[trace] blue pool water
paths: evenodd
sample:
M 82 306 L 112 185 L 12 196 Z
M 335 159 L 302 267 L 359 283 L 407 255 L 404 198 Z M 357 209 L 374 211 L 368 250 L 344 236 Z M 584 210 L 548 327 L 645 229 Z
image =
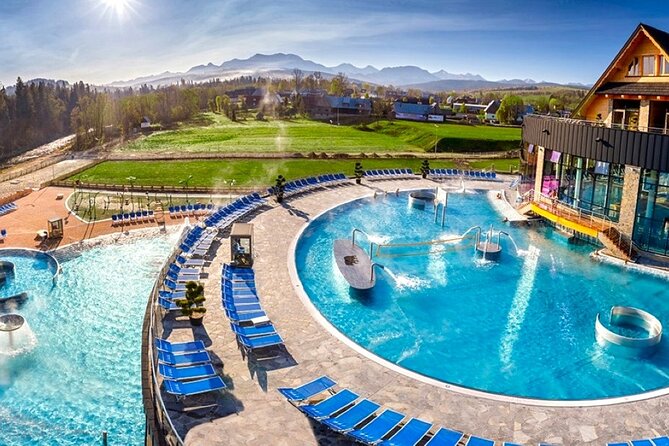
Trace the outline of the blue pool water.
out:
M 363 199 L 346 204 L 321 215 L 306 228 L 296 247 L 296 268 L 305 290 L 316 307 L 338 330 L 366 349 L 405 368 L 442 381 L 479 390 L 513 396 L 557 400 L 577 400 L 607 398 L 635 394 L 669 386 L 669 347 L 665 338 L 656 354 L 647 360 L 616 356 L 598 346 L 594 334 L 595 316 L 601 311 L 603 322 L 607 322 L 609 309 L 616 304 L 637 307 L 653 313 L 665 326 L 669 324 L 669 295 L 666 281 L 598 263 L 588 258 L 593 246 L 570 244 L 564 236 L 548 227 L 514 228 L 506 226 L 484 193 L 452 193 L 449 198 L 445 228 L 435 224 L 432 210 L 417 210 L 408 206 L 407 194 L 379 199 Z M 475 224 L 487 229 L 491 224 L 509 233 L 511 238 L 501 237 L 503 250 L 499 262 L 483 261 L 474 254 L 473 243 L 387 249 L 380 252 L 394 255 L 375 259 L 390 272 L 379 272 L 376 287 L 367 295 L 354 295 L 337 269 L 332 252 L 333 240 L 350 237 L 354 227 L 366 231 L 375 242 L 406 243 L 447 238 L 461 234 Z M 360 245 L 366 248 L 368 241 L 360 235 Z M 432 255 L 405 255 L 429 251 Z
M 59 445 L 102 444 L 102 430 L 109 431 L 109 445 L 143 444 L 144 420 L 141 396 L 140 362 L 141 328 L 148 297 L 157 272 L 169 252 L 172 240 L 166 236 L 114 245 L 94 247 L 77 255 L 61 260 L 62 272 L 56 286 L 52 286 L 52 272 L 44 260 L 0 253 L 0 259 L 16 262 L 16 275 L 13 281 L 0 289 L 0 297 L 27 290 L 30 301 L 17 312 L 25 317 L 36 340 L 35 348 L 28 353 L 14 357 L 0 356 L 0 445 L 18 446 L 42 444 Z

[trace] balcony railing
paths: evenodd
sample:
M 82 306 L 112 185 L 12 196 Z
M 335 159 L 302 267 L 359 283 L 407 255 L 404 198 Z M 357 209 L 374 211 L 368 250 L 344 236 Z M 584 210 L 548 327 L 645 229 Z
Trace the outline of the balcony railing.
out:
M 542 119 L 565 123 L 594 127 L 624 130 L 668 135 L 669 133 L 669 129 L 665 128 L 644 126 L 620 123 L 608 123 L 605 121 L 595 121 L 579 119 L 558 117 L 554 116 L 536 114 L 532 114 L 525 117 L 538 117 Z

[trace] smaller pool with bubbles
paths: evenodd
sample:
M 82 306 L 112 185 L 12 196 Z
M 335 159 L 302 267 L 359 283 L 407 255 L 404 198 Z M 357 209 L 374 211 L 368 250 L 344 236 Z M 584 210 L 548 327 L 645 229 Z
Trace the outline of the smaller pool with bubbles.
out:
M 27 298 L 23 303 L 4 309 L 0 313 L 18 313 L 24 318 L 29 340 L 15 336 L 10 343 L 7 333 L 0 332 L 0 444 L 4 446 L 102 444 L 102 431 L 108 431 L 109 444 L 123 445 L 142 444 L 144 440 L 144 420 L 141 393 L 140 352 L 142 323 L 148 297 L 157 273 L 176 239 L 176 235 L 132 240 L 121 244 L 99 245 L 75 254 L 60 256 L 62 272 L 53 285 L 54 265 L 48 257 L 32 253 L 0 250 L 0 260 L 15 263 L 15 272 L 0 289 L 0 298 L 26 292 Z

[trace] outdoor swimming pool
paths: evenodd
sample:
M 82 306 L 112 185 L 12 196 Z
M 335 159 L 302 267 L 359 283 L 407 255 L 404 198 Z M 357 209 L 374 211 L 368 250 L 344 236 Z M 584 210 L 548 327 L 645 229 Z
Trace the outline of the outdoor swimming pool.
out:
M 588 400 L 632 395 L 669 386 L 669 348 L 665 338 L 654 356 L 644 359 L 624 357 L 602 349 L 596 342 L 594 328 L 597 312 L 606 320 L 611 307 L 617 305 L 637 307 L 653 314 L 665 325 L 669 323 L 669 302 L 666 281 L 595 262 L 587 255 L 595 249 L 592 245 L 572 244 L 561 234 L 548 227 L 512 228 L 503 223 L 484 193 L 450 193 L 445 228 L 435 223 L 432 209 L 419 210 L 409 206 L 407 194 L 357 200 L 324 213 L 307 226 L 296 244 L 295 265 L 306 294 L 325 318 L 345 336 L 376 355 L 409 370 L 451 384 L 502 395 L 551 400 Z M 499 262 L 482 261 L 475 253 L 471 242 L 380 250 L 393 256 L 375 258 L 387 271 L 378 270 L 376 287 L 367 294 L 353 293 L 337 269 L 332 250 L 334 239 L 349 238 L 354 227 L 367 232 L 375 243 L 408 243 L 459 236 L 472 226 L 480 225 L 485 232 L 491 224 L 511 235 L 500 239 L 503 250 Z M 367 250 L 368 239 L 358 235 L 359 244 Z M 432 255 L 410 255 L 430 250 Z
M 93 247 L 77 255 L 69 255 L 61 260 L 62 271 L 56 286 L 52 288 L 52 270 L 43 259 L 1 254 L 0 258 L 16 263 L 16 278 L 0 290 L 0 297 L 19 291 L 28 291 L 28 302 L 17 312 L 25 317 L 37 343 L 30 352 L 12 357 L 0 354 L 0 444 L 10 446 L 44 444 L 72 445 L 102 444 L 102 431 L 109 431 L 109 444 L 125 445 L 142 444 L 144 440 L 144 419 L 142 406 L 140 364 L 141 328 L 148 297 L 156 275 L 174 240 L 170 235 L 124 243 Z

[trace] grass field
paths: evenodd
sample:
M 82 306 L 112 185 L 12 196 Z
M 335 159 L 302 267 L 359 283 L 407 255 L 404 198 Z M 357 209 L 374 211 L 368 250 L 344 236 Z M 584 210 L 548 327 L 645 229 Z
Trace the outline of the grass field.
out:
M 269 152 L 340 152 L 344 153 L 397 152 L 422 152 L 434 150 L 435 138 L 439 140 L 438 151 L 498 151 L 518 148 L 520 140 L 520 128 L 510 128 L 448 124 L 435 125 L 402 121 L 380 121 L 366 126 L 348 125 L 335 125 L 303 119 L 258 121 L 252 120 L 233 122 L 223 116 L 205 112 L 194 122 L 173 130 L 158 132 L 133 140 L 119 150 L 126 151 L 140 151 L 157 153 L 178 152 L 235 152 L 246 153 Z
M 219 187 L 224 188 L 234 179 L 237 186 L 255 186 L 259 187 L 271 185 L 279 174 L 291 179 L 327 173 L 342 172 L 352 176 L 356 160 L 350 159 L 345 160 L 335 159 L 322 160 L 316 159 L 235 159 L 229 160 L 142 161 L 110 161 L 101 163 L 70 178 L 88 183 L 105 184 L 129 184 L 128 177 L 132 176 L 136 178 L 133 184 L 158 186 L 177 185 L 191 175 L 189 186 Z M 421 160 L 417 159 L 360 159 L 364 169 L 393 168 L 412 168 L 416 174 L 420 170 Z M 517 167 L 518 159 L 497 159 L 468 162 L 469 167 L 476 169 L 489 169 L 494 166 L 497 171 L 509 171 L 509 167 Z M 430 167 L 456 167 L 455 163 L 451 161 L 430 161 Z

